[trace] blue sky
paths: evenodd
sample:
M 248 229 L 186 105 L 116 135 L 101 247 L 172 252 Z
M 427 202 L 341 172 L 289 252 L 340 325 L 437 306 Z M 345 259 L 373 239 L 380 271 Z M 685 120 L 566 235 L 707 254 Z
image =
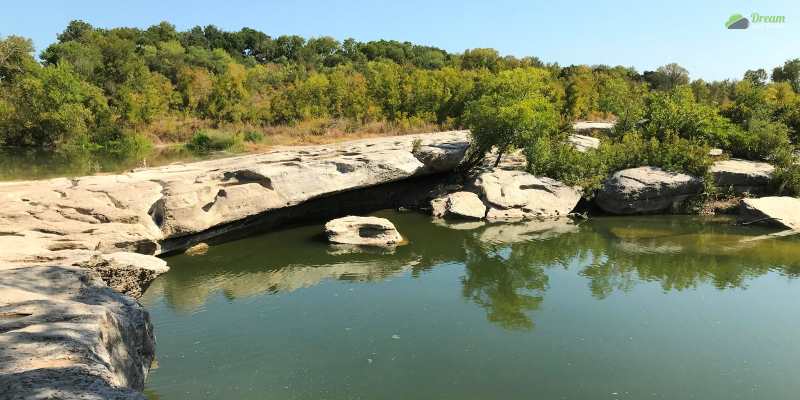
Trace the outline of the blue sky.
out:
M 800 57 L 800 4 L 797 0 L 725 1 L 597 1 L 585 0 L 559 1 L 450 0 L 340 1 L 243 1 L 237 0 L 151 1 L 15 1 L 4 4 L 0 13 L 0 35 L 14 34 L 33 38 L 38 52 L 51 43 L 71 19 L 83 19 L 98 27 L 134 26 L 145 27 L 167 19 L 181 31 L 195 25 L 213 24 L 230 31 L 245 26 L 261 30 L 274 37 L 283 34 L 296 34 L 307 37 L 328 35 L 340 39 L 351 37 L 364 41 L 383 38 L 408 41 L 440 47 L 452 52 L 478 47 L 494 47 L 504 54 L 519 56 L 534 55 L 545 61 L 568 64 L 603 64 L 633 66 L 642 71 L 675 61 L 690 70 L 692 78 L 714 79 L 739 78 L 746 69 L 775 67 L 787 59 Z M 787 23 L 780 25 L 752 24 L 750 29 L 737 31 L 724 29 L 724 23 L 732 13 L 748 16 L 754 12 L 764 15 L 784 15 Z

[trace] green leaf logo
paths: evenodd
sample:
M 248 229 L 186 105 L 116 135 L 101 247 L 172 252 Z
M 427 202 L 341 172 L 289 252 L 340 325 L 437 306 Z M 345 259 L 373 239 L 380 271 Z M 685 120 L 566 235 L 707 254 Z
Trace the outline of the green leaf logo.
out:
M 749 26 L 749 20 L 740 14 L 737 13 L 730 16 L 725 25 L 727 29 L 747 29 Z

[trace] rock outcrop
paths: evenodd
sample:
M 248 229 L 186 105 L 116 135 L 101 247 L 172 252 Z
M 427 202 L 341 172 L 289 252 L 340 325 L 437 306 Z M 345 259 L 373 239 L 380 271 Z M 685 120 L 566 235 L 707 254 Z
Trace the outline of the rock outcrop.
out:
M 619 171 L 615 173 L 605 181 L 603 186 L 598 192 L 596 198 L 597 205 L 606 212 L 617 214 L 643 214 L 677 210 L 688 199 L 702 192 L 703 188 L 703 183 L 701 179 L 689 175 L 669 172 L 653 167 L 639 167 Z
M 465 130 L 443 133 L 369 139 L 329 145 L 280 148 L 267 153 L 138 170 L 116 175 L 0 183 L 0 313 L 0 398 L 20 399 L 53 398 L 142 398 L 141 391 L 153 354 L 153 337 L 146 311 L 134 300 L 156 276 L 167 269 L 164 262 L 152 256 L 184 249 L 200 241 L 231 230 L 244 221 L 295 206 L 304 206 L 325 197 L 452 170 L 459 164 L 469 144 Z
M 143 389 L 146 375 L 154 356 L 154 337 L 147 312 L 134 300 L 118 293 L 106 286 L 99 273 L 90 269 L 72 266 L 28 266 L 2 271 L 0 282 L 0 389 L 0 399 L 145 399 L 138 391 Z
M 731 191 L 736 194 L 750 193 L 753 194 L 762 194 L 767 192 L 775 168 L 768 163 L 736 159 L 731 159 L 715 162 L 710 169 L 717 187 L 724 192 Z
M 800 199 L 792 197 L 779 197 L 750 198 L 743 199 L 740 204 L 740 214 L 745 223 L 753 223 L 758 222 L 782 227 L 793 230 L 800 231 Z
M 489 208 L 485 217 L 490 221 L 517 221 L 527 219 L 540 219 L 565 217 L 574 209 L 582 196 L 579 188 L 571 187 L 553 179 L 535 176 L 523 171 L 497 169 L 480 174 L 474 184 Z
M 382 246 L 391 246 L 399 244 L 403 239 L 391 222 L 385 218 L 373 217 L 347 216 L 330 221 L 325 224 L 325 232 L 329 241 L 333 243 L 349 245 Z
M 468 146 L 468 139 L 465 130 L 443 133 L 369 139 L 330 145 L 283 148 L 266 153 L 131 171 L 126 174 L 40 181 L 0 183 L 0 263 L 38 263 L 58 260 L 62 251 L 107 253 L 125 251 L 147 254 L 158 254 L 181 249 L 163 247 L 166 240 L 192 235 L 253 216 L 339 193 L 451 170 L 459 164 Z
M 486 214 L 486 207 L 477 194 L 470 192 L 460 191 L 432 200 L 431 205 L 434 216 L 439 217 L 447 217 L 459 219 L 472 219 L 479 220 L 484 218 Z
M 571 134 L 568 139 L 570 143 L 574 146 L 574 148 L 581 152 L 585 152 L 591 149 L 595 149 L 599 148 L 600 144 L 600 139 L 593 137 L 584 135 L 576 134 Z

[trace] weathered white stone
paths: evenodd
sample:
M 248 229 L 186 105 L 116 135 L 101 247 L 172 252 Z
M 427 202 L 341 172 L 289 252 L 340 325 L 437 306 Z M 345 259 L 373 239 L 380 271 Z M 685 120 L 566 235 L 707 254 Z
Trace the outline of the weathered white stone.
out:
M 140 391 L 152 357 L 152 335 L 146 313 L 134 301 L 107 288 L 137 297 L 157 275 L 167 269 L 165 262 L 149 255 L 160 254 L 163 241 L 201 233 L 210 237 L 209 229 L 324 196 L 454 169 L 460 162 L 468 146 L 467 131 L 368 139 L 330 145 L 281 148 L 267 153 L 137 170 L 122 174 L 38 181 L 0 182 L 0 305 L 3 309 L 0 326 L 22 326 L 11 330 L 0 329 L 0 347 L 13 353 L 0 362 L 0 398 L 79 398 L 83 399 L 142 398 Z M 384 232 L 384 241 L 396 243 L 400 240 L 396 233 Z M 103 299 L 81 297 L 97 292 Z
M 573 210 L 581 198 L 580 188 L 571 187 L 553 179 L 542 177 L 537 177 L 523 171 L 495 169 L 495 170 L 481 174 L 475 182 L 475 186 L 479 189 L 489 208 L 487 220 L 552 218 L 565 216 Z
M 450 216 L 458 218 L 473 219 L 483 219 L 486 213 L 486 207 L 476 193 L 462 191 L 449 194 L 446 198 L 445 204 L 446 216 Z
M 367 139 L 329 145 L 286 147 L 266 153 L 136 170 L 125 174 L 50 180 L 0 183 L 0 264 L 0 268 L 27 263 L 45 263 L 62 258 L 62 252 L 106 253 L 125 251 L 159 255 L 164 240 L 198 233 L 269 211 L 299 204 L 319 197 L 453 169 L 459 164 L 468 146 L 466 130 L 441 133 Z
M 618 171 L 606 180 L 601 190 L 597 193 L 596 202 L 604 211 L 616 214 L 640 214 L 653 213 L 672 210 L 680 206 L 688 199 L 702 192 L 703 188 L 703 181 L 690 175 L 669 172 L 653 167 L 640 167 Z
M 577 150 L 581 152 L 585 152 L 591 149 L 595 149 L 599 148 L 600 144 L 600 139 L 593 137 L 584 135 L 576 134 L 571 134 L 568 139 Z
M 762 193 L 766 192 L 771 180 L 775 168 L 769 163 L 735 159 L 716 161 L 710 169 L 717 187 L 724 191 L 731 190 L 735 193 L 739 194 L 744 193 Z
M 373 217 L 347 216 L 330 221 L 325 224 L 325 232 L 330 242 L 340 244 L 379 246 L 388 246 L 395 245 L 401 242 L 402 238 L 392 223 L 385 218 Z
M 615 124 L 614 122 L 604 122 L 582 121 L 578 121 L 573 124 L 573 129 L 577 132 L 589 130 L 609 130 L 613 128 Z
M 740 204 L 740 211 L 742 219 L 746 222 L 759 221 L 764 223 L 783 227 L 794 230 L 800 230 L 800 199 L 792 197 L 776 197 L 749 198 L 743 199 Z
M 154 356 L 154 341 L 152 329 L 147 312 L 135 301 L 108 288 L 96 272 L 84 268 L 52 266 L 28 266 L 3 271 L 0 281 L 0 347 L 0 398 L 10 399 L 145 399 L 137 390 L 143 390 L 146 375 Z

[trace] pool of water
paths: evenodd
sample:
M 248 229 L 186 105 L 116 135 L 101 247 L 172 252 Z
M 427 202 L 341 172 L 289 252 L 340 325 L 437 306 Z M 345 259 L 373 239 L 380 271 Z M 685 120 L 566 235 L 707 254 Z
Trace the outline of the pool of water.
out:
M 120 154 L 105 153 L 100 151 L 34 149 L 23 148 L 0 147 L 0 181 L 45 179 L 59 177 L 75 177 L 95 174 L 110 173 L 119 173 L 136 168 L 159 166 L 177 162 L 187 162 L 226 157 L 233 154 L 225 152 L 194 153 L 181 146 L 171 146 L 153 148 L 143 151 Z
M 704 399 L 795 399 L 800 391 L 800 380 L 796 379 L 800 329 L 800 240 L 789 238 L 752 239 L 771 231 L 762 228 L 733 226 L 729 219 L 674 216 L 594 218 L 579 225 L 539 224 L 440 226 L 424 215 L 386 211 L 375 214 L 391 219 L 410 243 L 392 251 L 357 252 L 331 247 L 320 239 L 321 226 L 303 226 L 213 246 L 206 255 L 170 257 L 171 271 L 156 280 L 141 300 L 150 311 L 158 339 L 157 360 L 147 382 L 146 394 L 152 399 Z

